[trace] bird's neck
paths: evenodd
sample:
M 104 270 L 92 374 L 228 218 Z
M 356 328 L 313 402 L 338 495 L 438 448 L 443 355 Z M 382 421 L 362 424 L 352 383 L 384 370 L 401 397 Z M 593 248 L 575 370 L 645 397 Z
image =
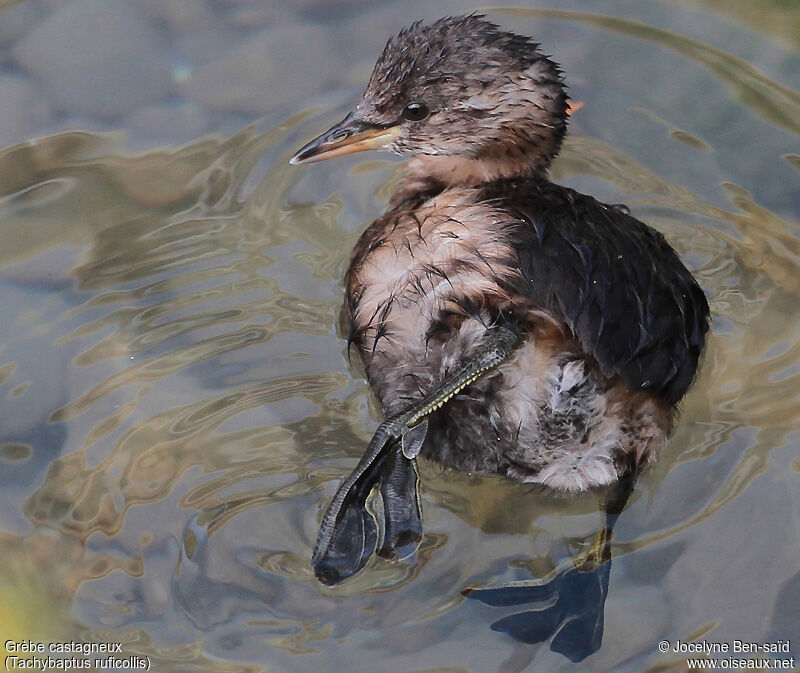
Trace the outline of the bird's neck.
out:
M 547 172 L 547 166 L 531 162 L 529 157 L 525 156 L 516 157 L 498 154 L 476 157 L 460 156 L 418 155 L 409 162 L 406 169 L 406 182 L 409 186 L 415 183 L 436 182 L 445 186 L 476 185 L 507 178 L 530 177 L 544 177 Z

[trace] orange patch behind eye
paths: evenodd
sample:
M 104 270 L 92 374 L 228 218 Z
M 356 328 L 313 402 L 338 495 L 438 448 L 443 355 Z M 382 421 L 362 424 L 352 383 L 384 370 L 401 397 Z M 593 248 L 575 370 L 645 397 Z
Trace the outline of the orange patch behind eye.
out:
M 569 116 L 581 109 L 581 108 L 585 106 L 583 102 L 575 101 L 569 101 L 567 107 L 566 114 Z

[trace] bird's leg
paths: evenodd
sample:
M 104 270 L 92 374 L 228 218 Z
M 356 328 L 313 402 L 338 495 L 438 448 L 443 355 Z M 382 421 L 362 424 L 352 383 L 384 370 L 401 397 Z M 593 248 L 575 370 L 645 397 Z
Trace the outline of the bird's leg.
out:
M 610 545 L 613 527 L 627 503 L 634 488 L 637 474 L 635 470 L 629 470 L 619 480 L 610 487 L 605 495 L 602 508 L 604 513 L 604 527 L 596 533 L 588 550 L 571 559 L 572 564 L 579 572 L 590 572 L 606 561 L 611 559 Z
M 613 527 L 633 490 L 636 474 L 631 470 L 609 489 L 604 500 L 604 526 L 594 537 L 589 549 L 575 558 L 567 559 L 545 577 L 520 581 L 483 589 L 466 589 L 462 594 L 492 606 L 512 606 L 535 605 L 535 608 L 513 613 L 491 624 L 493 630 L 507 633 L 516 640 L 529 644 L 541 642 L 551 638 L 550 649 L 562 654 L 574 662 L 580 661 L 599 649 L 602 641 L 604 622 L 604 606 L 608 591 L 611 563 L 610 541 Z
M 316 576 L 325 584 L 334 584 L 360 570 L 377 547 L 377 524 L 365 505 L 374 485 L 378 483 L 383 505 L 384 541 L 379 554 L 391 558 L 403 554 L 410 543 L 416 545 L 421 537 L 421 518 L 416 489 L 417 477 L 413 461 L 421 449 L 427 430 L 427 417 L 465 388 L 509 357 L 519 342 L 519 335 L 508 327 L 499 326 L 488 328 L 469 360 L 452 373 L 432 392 L 400 413 L 390 417 L 381 423 L 354 471 L 340 486 L 324 516 L 311 561 Z

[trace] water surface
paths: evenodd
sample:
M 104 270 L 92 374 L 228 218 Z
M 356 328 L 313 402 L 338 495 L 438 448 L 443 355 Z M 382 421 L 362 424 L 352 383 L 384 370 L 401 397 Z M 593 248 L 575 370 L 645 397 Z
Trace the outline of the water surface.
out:
M 343 275 L 353 242 L 386 203 L 401 164 L 384 156 L 363 154 L 305 168 L 287 165 L 296 147 L 341 117 L 357 98 L 385 37 L 415 18 L 474 9 L 452 2 L 265 2 L 81 0 L 61 4 L 27 0 L 0 12 L 0 463 L 1 635 L 5 638 L 122 642 L 125 653 L 149 655 L 156 671 L 293 671 L 476 672 L 536 670 L 686 670 L 681 657 L 657 651 L 659 640 L 755 641 L 800 638 L 800 457 L 800 200 L 800 80 L 800 9 L 777 0 L 528 4 L 491 10 L 492 18 L 518 32 L 535 35 L 564 67 L 578 109 L 553 178 L 611 203 L 628 203 L 634 214 L 666 234 L 709 296 L 714 323 L 702 369 L 657 466 L 644 476 L 616 529 L 602 648 L 580 664 L 488 629 L 506 611 L 463 599 L 461 589 L 544 575 L 586 542 L 599 524 L 597 496 L 559 500 L 492 476 L 456 474 L 420 463 L 426 536 L 414 564 L 373 560 L 362 574 L 332 590 L 314 581 L 308 563 L 322 511 L 373 433 L 380 416 L 357 366 L 349 364 L 337 322 Z

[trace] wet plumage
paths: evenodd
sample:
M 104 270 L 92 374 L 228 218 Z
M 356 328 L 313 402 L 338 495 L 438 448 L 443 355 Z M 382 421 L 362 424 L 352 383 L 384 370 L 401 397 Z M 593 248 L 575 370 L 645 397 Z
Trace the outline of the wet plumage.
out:
M 521 343 L 501 364 L 481 375 L 427 417 L 421 454 L 457 469 L 490 471 L 572 492 L 609 484 L 627 471 L 648 463 L 669 432 L 675 406 L 692 383 L 708 326 L 708 307 L 701 289 L 662 235 L 628 214 L 624 207 L 607 205 L 548 180 L 547 171 L 563 140 L 567 121 L 567 97 L 559 69 L 530 39 L 506 32 L 478 15 L 442 19 L 430 25 L 414 24 L 387 43 L 361 100 L 345 120 L 302 149 L 293 160 L 296 164 L 380 146 L 411 157 L 403 184 L 384 214 L 368 227 L 355 247 L 346 279 L 345 317 L 371 386 L 388 417 L 397 416 L 446 382 L 498 328 L 517 334 Z

